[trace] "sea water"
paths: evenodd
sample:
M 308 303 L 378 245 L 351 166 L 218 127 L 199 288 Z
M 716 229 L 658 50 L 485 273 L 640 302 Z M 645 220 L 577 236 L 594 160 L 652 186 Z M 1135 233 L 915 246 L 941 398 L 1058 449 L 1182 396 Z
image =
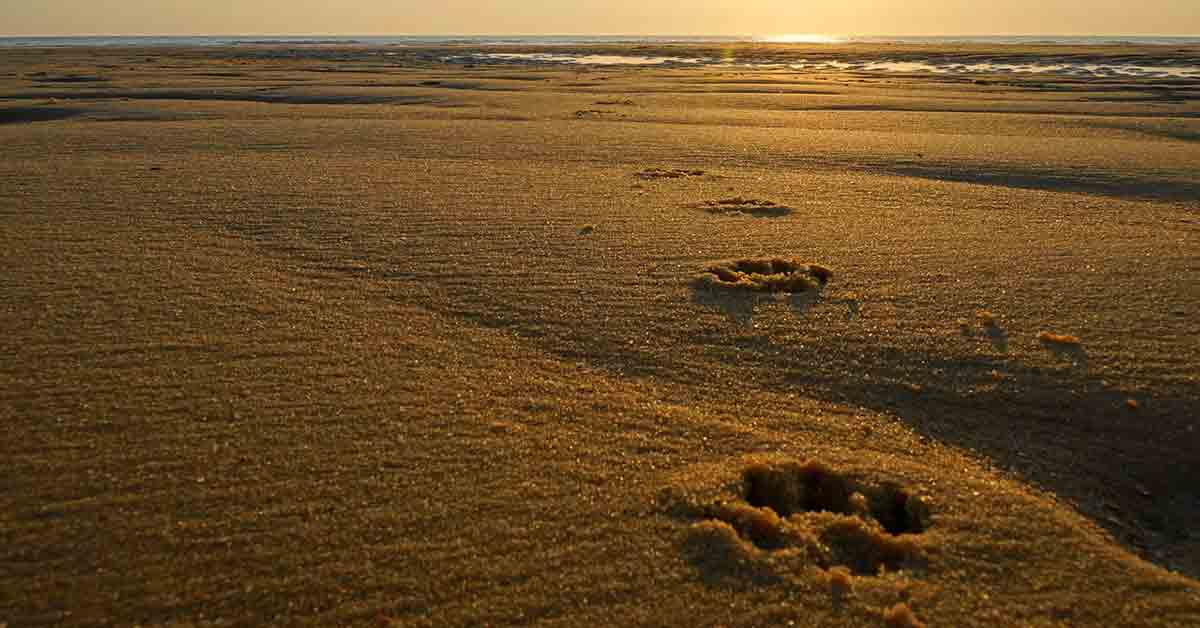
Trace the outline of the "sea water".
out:
M 461 35 L 331 36 L 293 36 L 226 35 L 222 36 L 140 36 L 0 37 L 0 47 L 48 47 L 72 46 L 83 47 L 107 46 L 142 47 L 148 46 L 167 47 L 253 45 L 362 45 L 366 46 L 470 44 L 479 45 L 576 45 L 599 44 L 698 44 L 752 42 L 946 44 L 970 43 L 1004 45 L 1141 45 L 1186 46 L 1200 45 L 1200 36 L 869 36 L 807 35 L 683 36 L 609 35 L 514 36 L 504 35 Z
M 580 46 L 610 44 L 648 45 L 665 44 L 717 44 L 742 42 L 826 44 L 849 43 L 877 43 L 947 45 L 955 44 L 1073 46 L 1200 46 L 1200 37 L 1166 36 L 1019 36 L 915 37 L 800 35 L 755 36 L 629 36 L 613 35 L 591 36 L 498 36 L 482 35 L 460 36 L 89 36 L 67 37 L 0 37 L 0 48 L 29 47 L 223 47 L 234 46 L 293 47 L 348 46 L 377 47 L 414 46 Z M 933 56 L 923 59 L 824 60 L 766 64 L 728 58 L 717 59 L 658 55 L 633 55 L 554 52 L 470 52 L 444 57 L 447 62 L 474 63 L 512 63 L 562 65 L 676 65 L 719 64 L 785 68 L 801 71 L 827 71 L 873 73 L 993 74 L 1051 74 L 1082 77 L 1188 79 L 1200 79 L 1200 58 L 1166 59 L 1160 64 L 1059 60 L 1050 55 L 1044 60 L 1019 63 L 981 61 L 965 63 Z

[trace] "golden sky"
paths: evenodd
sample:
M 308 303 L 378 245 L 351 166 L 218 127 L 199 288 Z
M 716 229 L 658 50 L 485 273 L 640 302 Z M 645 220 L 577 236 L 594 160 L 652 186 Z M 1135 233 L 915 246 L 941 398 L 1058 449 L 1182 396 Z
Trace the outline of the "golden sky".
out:
M 1200 0 L 605 0 L 365 0 L 334 2 L 326 0 L 0 0 L 0 35 L 123 34 L 346 34 L 369 35 L 408 34 L 691 34 L 728 35 L 806 33 L 908 35 L 1023 34 L 1085 35 L 1144 34 L 1200 35 Z

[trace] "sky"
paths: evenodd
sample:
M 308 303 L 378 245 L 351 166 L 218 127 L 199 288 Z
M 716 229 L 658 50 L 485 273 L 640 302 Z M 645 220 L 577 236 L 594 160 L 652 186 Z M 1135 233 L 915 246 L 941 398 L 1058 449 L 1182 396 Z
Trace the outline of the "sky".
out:
M 555 34 L 772 35 L 811 33 L 848 35 L 1200 35 L 1200 0 L 889 0 L 562 0 L 355 0 L 339 2 L 324 0 L 0 0 L 0 35 L 162 35 L 327 34 L 334 35 Z

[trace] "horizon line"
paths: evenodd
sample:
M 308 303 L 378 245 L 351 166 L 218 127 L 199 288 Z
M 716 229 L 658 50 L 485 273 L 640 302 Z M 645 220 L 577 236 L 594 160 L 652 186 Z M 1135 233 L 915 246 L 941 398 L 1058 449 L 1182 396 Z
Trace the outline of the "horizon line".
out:
M 60 34 L 16 34 L 0 33 L 0 38 L 69 38 L 114 37 L 146 38 L 155 37 L 325 37 L 338 38 L 361 37 L 381 38 L 392 37 L 690 37 L 718 37 L 722 38 L 807 36 L 832 38 L 943 37 L 1068 37 L 1076 38 L 1121 37 L 1200 38 L 1200 33 L 1187 34 L 1167 33 L 1094 33 L 1090 34 L 1052 33 L 981 33 L 977 32 L 961 33 L 860 33 L 856 34 L 812 32 L 739 33 L 730 34 L 710 33 L 577 33 L 568 32 L 546 33 L 502 33 L 488 32 L 466 33 L 461 32 L 445 33 L 332 33 L 328 32 L 290 33 L 82 33 Z

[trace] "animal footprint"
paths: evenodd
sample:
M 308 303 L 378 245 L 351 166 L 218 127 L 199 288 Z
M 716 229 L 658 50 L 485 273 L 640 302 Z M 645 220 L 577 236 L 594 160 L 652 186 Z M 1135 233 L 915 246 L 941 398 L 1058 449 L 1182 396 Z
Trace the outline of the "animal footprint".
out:
M 773 558 L 800 558 L 827 571 L 845 569 L 860 576 L 875 576 L 884 572 L 900 570 L 919 564 L 923 556 L 922 534 L 933 524 L 930 498 L 891 483 L 871 483 L 842 474 L 816 461 L 770 465 L 754 464 L 743 471 L 740 496 L 690 507 L 690 516 L 698 520 L 689 531 L 689 543 L 695 560 L 701 564 L 715 560 L 760 566 L 758 575 L 769 574 Z
M 829 282 L 834 272 L 825 266 L 776 258 L 736 260 L 718 263 L 707 268 L 694 282 L 696 288 L 733 290 L 750 292 L 794 294 L 818 290 Z
M 573 113 L 576 118 L 592 118 L 615 117 L 625 117 L 625 114 L 620 114 L 614 111 L 604 110 L 589 109 L 587 110 L 578 110 Z
M 639 172 L 635 173 L 635 177 L 646 180 L 673 179 L 702 176 L 706 173 L 702 170 L 668 169 L 656 168 L 648 168 Z
M 793 209 L 770 200 L 752 199 L 737 197 L 724 199 L 704 201 L 701 206 L 710 213 L 721 214 L 739 213 L 748 215 L 764 217 L 777 217 L 786 215 L 791 213 Z

